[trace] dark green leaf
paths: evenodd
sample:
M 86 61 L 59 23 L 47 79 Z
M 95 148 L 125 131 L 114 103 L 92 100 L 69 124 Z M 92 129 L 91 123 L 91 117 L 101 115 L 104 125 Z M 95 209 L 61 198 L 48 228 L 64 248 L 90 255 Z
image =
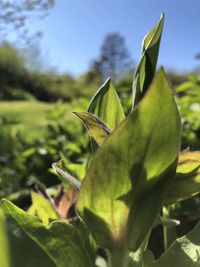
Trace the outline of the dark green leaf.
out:
M 40 246 L 33 240 L 23 231 L 12 217 L 8 216 L 7 215 L 6 221 L 6 225 L 8 230 L 8 234 L 10 251 L 11 267 L 56 267 L 55 263 L 50 259 L 49 255 L 46 254 L 44 250 L 42 250 Z
M 30 237 L 46 252 L 55 263 L 57 267 L 69 267 L 73 266 L 86 267 L 92 267 L 93 265 L 89 256 L 87 252 L 87 248 L 83 244 L 76 230 L 73 226 L 69 224 L 64 221 L 57 221 L 52 223 L 47 227 L 44 226 L 38 218 L 27 214 L 27 213 L 20 209 L 10 202 L 6 200 L 2 201 L 2 206 L 5 212 L 11 216 L 26 233 Z

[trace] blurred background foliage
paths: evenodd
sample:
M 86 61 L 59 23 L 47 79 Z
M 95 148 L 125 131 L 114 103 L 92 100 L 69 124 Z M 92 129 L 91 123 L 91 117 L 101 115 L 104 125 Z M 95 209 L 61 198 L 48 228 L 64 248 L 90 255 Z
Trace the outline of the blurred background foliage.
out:
M 108 49 L 106 49 L 106 58 L 104 49 L 100 51 L 99 59 L 93 61 L 88 71 L 75 78 L 68 73 L 60 74 L 55 71 L 44 70 L 36 71 L 28 67 L 28 58 L 21 52 L 24 51 L 7 42 L 3 42 L 0 46 L 0 137 L 0 197 L 7 197 L 11 194 L 15 193 L 22 189 L 31 187 L 37 179 L 43 181 L 48 186 L 58 183 L 57 177 L 48 171 L 52 163 L 58 160 L 62 157 L 66 158 L 68 162 L 79 162 L 81 157 L 82 163 L 86 152 L 88 143 L 88 139 L 85 132 L 78 121 L 73 116 L 72 111 L 85 111 L 92 96 L 96 91 L 104 80 L 106 75 L 117 76 L 118 80 L 114 78 L 114 82 L 126 113 L 130 111 L 132 99 L 132 78 L 134 71 L 133 64 L 127 67 L 127 63 L 130 59 L 123 38 L 115 33 L 106 38 L 102 47 L 106 48 L 108 39 Z M 200 109 L 199 105 L 200 101 L 199 89 L 200 85 L 200 79 L 198 75 L 178 75 L 173 72 L 169 72 L 170 77 L 182 117 L 183 129 L 183 138 L 182 149 L 190 148 L 191 150 L 199 149 L 200 143 L 199 137 L 200 127 Z M 114 56 L 109 59 L 109 53 L 113 54 L 113 49 L 110 49 L 110 43 L 112 38 L 120 38 L 122 46 L 117 41 Z M 119 57 L 126 54 L 124 64 L 118 64 L 117 56 L 119 52 Z M 98 61 L 98 69 L 93 65 Z M 117 75 L 120 70 L 123 75 Z M 126 72 L 124 70 L 126 65 Z

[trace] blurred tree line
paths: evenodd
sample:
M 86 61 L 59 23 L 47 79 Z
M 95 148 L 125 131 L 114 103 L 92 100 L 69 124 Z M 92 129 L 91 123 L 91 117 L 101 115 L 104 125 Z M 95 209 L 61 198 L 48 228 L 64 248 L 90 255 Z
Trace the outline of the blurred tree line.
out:
M 116 46 L 111 44 L 112 35 L 116 39 L 117 35 L 110 34 L 104 43 L 99 58 L 92 62 L 90 70 L 75 78 L 71 75 L 67 73 L 63 74 L 59 74 L 52 70 L 43 71 L 35 68 L 31 69 L 27 67 L 29 59 L 22 53 L 23 51 L 10 44 L 5 42 L 0 45 L 0 100 L 29 100 L 34 99 L 49 102 L 53 102 L 61 99 L 65 101 L 70 101 L 75 98 L 80 97 L 90 97 L 93 93 L 107 77 L 111 77 L 115 83 L 120 94 L 127 93 L 127 85 L 129 89 L 128 91 L 131 95 L 131 81 L 133 73 L 133 66 L 130 62 L 130 58 L 126 49 L 117 42 Z M 175 85 L 179 84 L 185 80 L 185 78 L 171 73 L 170 75 Z
M 55 69 L 46 67 L 48 65 L 47 58 L 42 56 L 42 52 L 40 48 L 40 40 L 42 36 L 41 30 L 34 33 L 30 32 L 29 21 L 37 19 L 42 19 L 47 16 L 56 3 L 54 0 L 20 0 L 15 1 L 11 0 L 0 1 L 0 71 L 0 100 L 29 100 L 34 99 L 49 102 L 53 102 L 61 99 L 65 101 L 70 101 L 77 97 L 90 97 L 97 88 L 109 77 L 110 77 L 115 84 L 122 98 L 127 98 L 131 93 L 131 80 L 134 70 L 134 65 L 132 60 L 124 38 L 120 33 L 115 32 L 107 34 L 104 39 L 100 48 L 100 52 L 98 58 L 94 59 L 91 63 L 88 70 L 80 76 L 75 79 L 70 73 L 58 74 Z M 175 84 L 180 84 L 180 79 L 174 75 L 172 75 Z M 11 33 L 15 36 L 11 43 L 7 41 Z M 126 93 L 124 89 L 126 86 Z
M 59 75 L 55 72 L 50 71 L 42 72 L 44 71 L 30 70 L 26 65 L 27 63 L 25 58 L 20 51 L 20 50 L 8 43 L 3 43 L 0 47 L 0 100 L 25 100 L 36 99 L 42 101 L 52 102 L 61 99 L 65 101 L 69 101 L 74 98 L 78 96 L 87 96 L 91 94 L 92 87 L 99 84 L 100 79 L 96 73 L 88 72 L 82 75 L 76 79 L 70 74 L 65 74 Z
M 36 41 L 36 45 L 30 46 L 28 50 L 30 52 L 28 57 L 24 50 L 7 42 L 3 42 L 0 47 L 0 100 L 27 100 L 36 99 L 42 101 L 52 102 L 61 99 L 65 101 L 69 101 L 74 98 L 83 96 L 84 97 L 89 97 L 100 85 L 107 77 L 111 77 L 114 81 L 118 82 L 123 78 L 124 78 L 133 70 L 128 50 L 125 45 L 125 40 L 119 33 L 111 33 L 106 36 L 101 49 L 99 58 L 93 61 L 89 70 L 76 78 L 67 73 L 63 74 L 57 74 L 55 70 L 44 70 L 34 67 L 28 67 L 34 65 L 34 59 L 36 62 L 35 66 L 42 65 L 40 51 Z

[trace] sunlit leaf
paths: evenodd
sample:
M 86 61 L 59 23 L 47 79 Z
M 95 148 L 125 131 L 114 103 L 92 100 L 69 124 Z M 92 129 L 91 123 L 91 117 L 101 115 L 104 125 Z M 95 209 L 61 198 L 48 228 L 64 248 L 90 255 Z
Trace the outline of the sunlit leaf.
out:
M 176 219 L 167 218 L 159 217 L 159 220 L 156 222 L 159 224 L 161 224 L 166 227 L 169 228 L 175 227 L 179 225 L 180 223 L 180 221 Z
M 181 153 L 179 156 L 178 164 L 176 172 L 176 177 L 172 184 L 171 185 L 168 191 L 165 201 L 166 204 L 171 204 L 176 202 L 182 200 L 189 198 L 199 193 L 200 191 L 200 152 L 194 152 L 186 151 L 188 152 Z
M 112 130 L 125 118 L 124 112 L 119 98 L 115 89 L 113 85 L 110 80 L 109 78 L 100 88 L 94 96 L 91 101 L 88 108 L 88 112 L 89 112 L 95 115 L 99 118 Z
M 200 234 L 199 236 L 200 230 L 200 223 L 197 224 L 197 225 L 190 233 L 183 237 L 176 240 L 172 245 L 155 263 L 150 266 L 153 267 L 167 267 L 171 266 L 182 267 L 188 267 L 190 266 L 195 267 L 199 267 L 200 265 Z
M 141 252 L 139 249 L 138 251 L 134 253 L 132 251 L 129 255 L 128 260 L 127 267 L 151 267 L 154 261 L 154 257 L 151 251 L 149 250 L 144 251 L 146 252 Z
M 81 184 L 79 180 L 74 177 L 65 170 L 63 170 L 62 166 L 63 165 L 59 163 L 61 162 L 56 162 L 58 163 L 53 163 L 52 166 L 55 171 L 59 174 L 62 179 L 63 180 L 69 184 L 74 188 L 78 190 L 80 189 Z
M 109 134 L 111 133 L 111 130 L 106 126 L 104 122 L 99 119 L 99 118 L 92 114 L 87 112 L 74 112 L 75 115 L 83 122 L 91 136 L 97 143 L 97 144 L 101 145 Z
M 133 107 L 139 102 L 146 92 L 149 86 L 153 79 L 155 74 L 158 55 L 163 26 L 164 22 L 164 16 L 162 13 L 162 15 L 159 22 L 153 27 L 145 37 L 143 41 L 141 59 L 135 73 L 133 81 Z
M 43 224 L 47 226 L 52 220 L 60 219 L 60 218 L 54 207 L 53 203 L 48 200 L 38 193 L 32 192 L 31 195 L 33 205 L 32 203 L 32 205 L 35 211 L 36 215 L 40 218 L 43 223 Z
M 8 242 L 7 237 L 6 224 L 3 212 L 1 208 L 0 209 L 0 247 L 1 245 L 0 252 L 0 266 L 5 267 L 10 267 L 10 256 Z
M 109 78 L 99 89 L 94 96 L 91 101 L 88 108 L 88 112 L 94 114 L 106 124 L 108 128 L 112 130 L 116 128 L 119 124 L 125 117 L 125 116 L 120 100 L 114 87 Z M 96 142 L 91 139 L 91 149 L 94 155 L 98 148 Z
M 190 81 L 186 81 L 188 82 L 185 82 L 176 87 L 176 92 L 179 93 L 184 93 L 182 92 L 186 93 L 187 90 L 190 90 L 194 88 L 195 86 L 194 82 Z
M 141 104 L 137 107 L 117 129 L 110 134 L 93 160 L 83 181 L 78 199 L 77 208 L 91 230 L 99 244 L 112 250 L 116 247 L 116 243 L 122 244 L 128 241 L 128 245 L 132 250 L 136 250 L 141 243 L 152 226 L 155 219 L 160 210 L 164 195 L 168 186 L 174 177 L 179 148 L 180 134 L 180 119 L 172 93 L 171 89 L 167 81 L 164 71 L 161 69 Z

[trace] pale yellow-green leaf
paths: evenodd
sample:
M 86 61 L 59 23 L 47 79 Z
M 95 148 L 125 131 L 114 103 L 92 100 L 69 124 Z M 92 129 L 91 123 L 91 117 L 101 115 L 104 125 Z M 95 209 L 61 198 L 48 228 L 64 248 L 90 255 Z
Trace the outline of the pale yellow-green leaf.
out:
M 177 168 L 176 172 L 176 176 L 168 191 L 165 201 L 166 204 L 171 204 L 176 202 L 182 200 L 189 198 L 199 193 L 200 191 L 200 152 L 196 151 L 197 152 L 193 152 L 188 151 L 181 153 L 179 156 Z
M 0 266 L 3 267 L 11 267 L 10 262 L 10 255 L 8 241 L 7 237 L 6 222 L 2 209 L 0 207 Z
M 99 119 L 99 118 L 92 114 L 87 112 L 74 112 L 74 113 L 84 124 L 92 138 L 97 142 L 97 144 L 101 145 L 107 137 L 111 132 L 111 130 L 106 126 L 104 122 Z
M 53 204 L 47 199 L 38 193 L 33 192 L 31 193 L 32 203 L 32 210 L 34 207 L 34 210 L 36 214 L 41 220 L 43 223 L 43 224 L 47 226 L 51 221 L 60 219 L 60 217 L 56 211 L 56 210 Z

